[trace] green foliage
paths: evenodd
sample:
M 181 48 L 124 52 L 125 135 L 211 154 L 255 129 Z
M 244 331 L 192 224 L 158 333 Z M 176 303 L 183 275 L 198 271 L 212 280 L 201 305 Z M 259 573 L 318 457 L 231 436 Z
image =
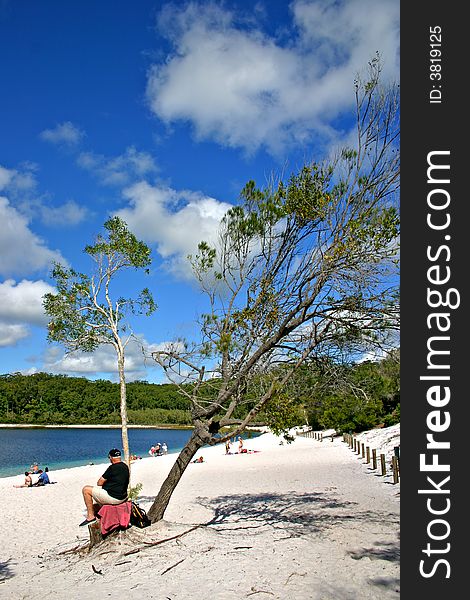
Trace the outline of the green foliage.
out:
M 120 424 L 120 395 L 119 385 L 106 380 L 91 381 L 87 379 L 42 373 L 27 375 L 17 373 L 0 376 L 0 420 L 4 423 L 57 424 Z M 136 381 L 127 384 L 129 410 L 128 415 L 129 424 L 150 425 L 178 425 L 185 426 L 191 423 L 188 400 L 178 392 L 177 386 L 173 384 L 153 384 L 143 381 Z
M 157 308 L 148 288 L 143 289 L 136 298 L 114 298 L 110 287 L 121 273 L 128 269 L 144 269 L 148 273 L 148 267 L 151 263 L 150 248 L 143 242 L 138 240 L 128 229 L 126 223 L 118 217 L 113 217 L 104 223 L 105 236 L 100 234 L 93 245 L 87 245 L 84 250 L 95 264 L 91 275 L 80 273 L 71 268 L 67 269 L 61 265 L 55 264 L 52 275 L 56 282 L 57 294 L 47 293 L 43 299 L 43 307 L 50 318 L 48 326 L 48 341 L 61 343 L 68 351 L 92 352 L 102 344 L 109 344 L 114 348 L 120 383 L 120 412 L 122 431 L 122 440 L 125 461 L 129 461 L 129 445 L 127 431 L 127 410 L 125 364 L 125 348 L 131 337 L 130 324 L 126 319 L 129 314 L 140 314 L 149 315 Z M 104 422 L 108 422 L 114 419 L 112 413 L 103 416 Z
M 104 227 L 107 232 L 107 239 L 99 234 L 94 245 L 86 245 L 84 252 L 91 257 L 95 265 L 92 275 L 81 273 L 56 263 L 51 274 L 56 284 L 57 294 L 49 293 L 44 296 L 43 303 L 46 312 L 50 318 L 48 329 L 48 341 L 62 343 L 68 350 L 94 351 L 100 344 L 116 344 L 120 335 L 127 330 L 125 319 L 128 314 L 143 314 L 148 316 L 156 310 L 156 305 L 148 288 L 143 289 L 136 298 L 120 298 L 112 300 L 110 286 L 119 273 L 126 269 L 146 269 L 151 263 L 150 249 L 145 243 L 138 240 L 127 228 L 126 224 L 117 216 L 105 222 Z
M 383 424 L 387 427 L 394 425 L 400 422 L 400 404 L 398 404 L 394 410 L 389 414 L 386 414 L 383 419 Z
M 139 495 L 143 487 L 143 484 L 139 482 L 135 486 L 129 487 L 128 492 L 128 497 L 129 501 L 137 501 Z
M 382 421 L 382 405 L 379 399 L 375 399 L 364 402 L 351 395 L 349 396 L 334 396 L 323 399 L 322 412 L 319 421 L 325 429 L 333 428 L 339 432 L 360 431 L 371 429 Z
M 288 435 L 288 430 L 294 427 L 305 423 L 305 413 L 303 409 L 296 400 L 290 397 L 285 393 L 279 393 L 268 402 L 263 412 L 259 417 L 276 435 L 284 435 L 287 439 Z
M 335 429 L 339 432 L 360 431 L 372 428 L 380 424 L 391 425 L 400 422 L 400 379 L 398 350 L 382 361 L 374 362 L 368 361 L 348 366 L 334 366 L 331 371 L 329 377 L 318 371 L 309 382 L 310 389 L 315 390 L 310 398 L 304 398 L 310 424 L 314 427 Z

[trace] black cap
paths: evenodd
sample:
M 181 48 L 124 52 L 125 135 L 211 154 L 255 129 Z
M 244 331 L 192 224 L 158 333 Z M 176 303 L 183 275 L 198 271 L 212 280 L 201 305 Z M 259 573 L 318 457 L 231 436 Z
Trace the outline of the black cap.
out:
M 116 457 L 121 457 L 121 451 L 118 449 L 114 448 L 109 451 L 108 456 L 113 458 Z

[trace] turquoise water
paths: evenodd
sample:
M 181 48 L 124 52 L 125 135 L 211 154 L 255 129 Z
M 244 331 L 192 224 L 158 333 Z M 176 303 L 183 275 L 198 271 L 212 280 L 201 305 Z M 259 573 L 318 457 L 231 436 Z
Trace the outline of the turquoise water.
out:
M 50 471 L 86 465 L 92 463 L 106 463 L 109 450 L 114 447 L 122 450 L 121 429 L 95 428 L 0 428 L 0 477 L 6 477 L 24 473 L 36 461 L 43 470 L 46 465 Z M 192 431 L 178 429 L 132 428 L 128 430 L 130 452 L 139 456 L 147 457 L 149 448 L 158 442 L 167 444 L 169 453 L 178 453 L 184 446 L 191 435 Z M 246 433 L 241 437 L 250 437 L 257 434 Z
M 0 428 L 0 477 L 22 474 L 36 461 L 42 469 L 47 465 L 51 471 L 61 469 L 86 465 L 90 463 L 106 463 L 109 450 L 115 447 L 122 450 L 121 429 L 81 428 L 74 429 L 62 428 Z M 191 430 L 139 428 L 128 430 L 130 452 L 142 457 L 147 456 L 149 448 L 157 442 L 167 443 L 169 453 L 179 452 L 191 435 Z

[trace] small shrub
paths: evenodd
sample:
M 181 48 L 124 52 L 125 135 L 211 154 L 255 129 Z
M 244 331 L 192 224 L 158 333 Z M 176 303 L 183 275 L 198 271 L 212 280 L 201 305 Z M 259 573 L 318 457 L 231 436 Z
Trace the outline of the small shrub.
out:
M 137 483 L 134 487 L 129 487 L 128 494 L 128 499 L 131 501 L 136 501 L 142 489 L 143 485 L 142 483 Z

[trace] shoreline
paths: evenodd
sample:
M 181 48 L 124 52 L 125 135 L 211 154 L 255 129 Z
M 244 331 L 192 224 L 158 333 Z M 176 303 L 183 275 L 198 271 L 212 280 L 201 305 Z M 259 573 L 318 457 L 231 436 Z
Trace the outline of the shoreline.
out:
M 81 428 L 86 429 L 92 428 L 103 429 L 121 429 L 121 425 L 107 424 L 92 424 L 88 425 L 84 424 L 4 424 L 0 423 L 0 428 L 51 428 L 73 428 L 77 429 Z M 132 424 L 134 425 L 127 425 L 127 429 L 156 429 L 167 430 L 172 429 L 189 430 L 194 429 L 194 425 L 138 425 Z M 254 431 L 267 432 L 267 426 L 248 426 L 244 429 L 247 431 Z
M 0 424 L 0 428 L 37 428 L 35 429 L 44 428 L 73 428 L 77 429 L 82 428 L 87 429 L 91 428 L 104 429 L 121 429 L 121 425 L 107 424 L 92 424 L 88 425 L 84 424 L 57 424 L 53 425 L 47 424 Z M 140 428 L 149 429 L 181 429 L 186 430 L 193 429 L 193 426 L 175 425 L 128 425 L 127 429 L 136 429 Z
M 3 429 L 0 424 L 0 432 L 3 431 L 2 438 L 10 440 L 13 446 L 2 443 L 0 474 L 0 479 L 21 474 L 35 461 L 39 463 L 41 468 L 48 466 L 50 470 L 59 471 L 99 463 L 104 451 L 102 444 L 104 440 L 112 437 L 111 446 L 121 447 L 122 442 L 116 439 L 121 437 L 121 428 L 117 426 L 82 425 L 84 424 L 61 426 L 49 425 L 37 427 L 33 424 L 25 424 L 21 427 L 17 427 L 12 423 Z M 137 425 L 129 428 L 130 451 L 142 458 L 148 457 L 148 449 L 155 443 L 155 439 L 166 439 L 169 443 L 168 454 L 178 455 L 193 432 L 193 428 L 179 428 Z M 249 429 L 241 436 L 250 438 L 259 434 L 260 432 Z M 80 452 L 68 451 L 69 444 L 80 446 Z M 18 452 L 10 450 L 16 443 L 20 444 Z M 51 441 L 50 453 L 47 439 Z M 161 461 L 162 455 L 157 457 Z

